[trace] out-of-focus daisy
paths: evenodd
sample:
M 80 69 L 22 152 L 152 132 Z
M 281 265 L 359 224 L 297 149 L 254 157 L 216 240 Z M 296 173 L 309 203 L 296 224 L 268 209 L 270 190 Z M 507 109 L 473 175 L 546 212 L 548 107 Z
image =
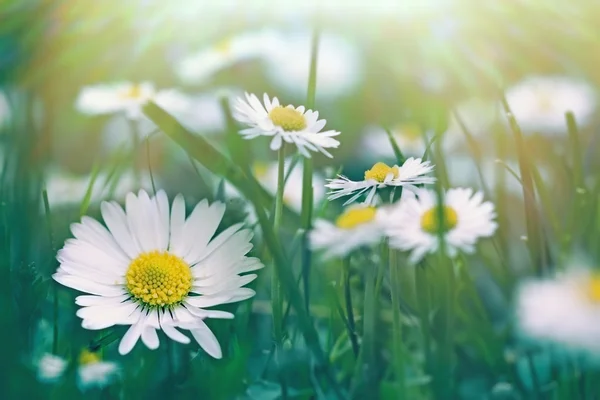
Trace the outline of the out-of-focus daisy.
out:
M 310 233 L 310 245 L 315 250 L 324 250 L 324 257 L 347 256 L 351 251 L 363 246 L 368 246 L 379 242 L 383 234 L 383 227 L 381 219 L 381 214 L 378 208 L 372 206 L 360 205 L 352 205 L 345 210 L 333 223 L 323 219 L 317 219 L 314 224 L 314 228 Z
M 76 107 L 81 113 L 92 115 L 97 115 L 119 113 L 124 113 L 129 119 L 139 119 L 142 115 L 142 107 L 147 102 L 157 93 L 153 84 L 148 82 L 137 83 L 125 82 L 112 84 L 103 84 L 84 87 L 80 92 L 76 101 Z
M 118 377 L 120 370 L 118 364 L 108 361 L 102 361 L 98 353 L 84 349 L 80 354 L 78 361 L 79 364 L 77 370 L 77 385 L 80 390 L 84 391 L 90 388 L 102 388 L 110 384 Z
M 506 99 L 516 120 L 523 131 L 527 133 L 562 134 L 567 132 L 565 117 L 566 111 L 572 111 L 579 125 L 587 124 L 595 111 L 597 104 L 597 98 L 594 89 L 585 82 L 568 76 L 534 76 L 525 79 L 506 90 Z
M 219 358 L 223 355 L 218 340 L 204 322 L 205 318 L 234 318 L 232 313 L 205 308 L 239 301 L 252 297 L 256 292 L 243 286 L 255 279 L 256 274 L 245 274 L 263 267 L 258 259 L 244 256 L 251 250 L 251 231 L 242 229 L 240 224 L 229 227 L 213 238 L 225 211 L 225 206 L 217 201 L 211 205 L 205 200 L 201 201 L 186 220 L 184 199 L 180 194 L 176 197 L 170 210 L 165 191 L 160 191 L 152 198 L 143 190 L 137 196 L 133 193 L 127 194 L 125 211 L 115 202 L 102 202 L 101 212 L 108 229 L 92 218 L 83 217 L 82 222 L 70 226 L 75 239 L 69 239 L 56 256 L 61 265 L 53 277 L 60 284 L 90 294 L 76 297 L 76 304 L 82 307 L 77 312 L 84 328 L 96 330 L 118 325 L 131 325 L 119 344 L 120 355 L 129 353 L 140 338 L 148 348 L 155 349 L 160 345 L 156 330 L 162 330 L 170 339 L 183 343 L 189 343 L 190 339 L 177 329 L 188 329 L 198 344 L 212 357 Z
M 426 147 L 424 136 L 421 128 L 415 124 L 399 124 L 390 129 L 393 137 L 402 153 L 406 157 L 420 157 L 424 154 Z M 385 130 L 378 126 L 367 126 L 363 135 L 361 150 L 361 154 L 377 159 L 395 159 L 395 155 L 391 143 Z
M 10 119 L 11 115 L 11 112 L 10 105 L 6 96 L 3 91 L 0 90 L 0 128 L 1 128 L 6 124 L 7 124 Z
M 48 353 L 44 353 L 39 359 L 37 365 L 37 376 L 39 381 L 46 383 L 52 383 L 56 382 L 61 379 L 68 365 L 68 361 L 59 356 Z
M 598 339 L 600 335 L 600 274 L 596 271 L 592 271 L 585 269 L 573 269 L 557 277 L 540 280 L 533 280 L 523 283 L 518 291 L 516 305 L 516 313 L 518 325 L 522 334 L 531 339 L 564 346 L 571 350 L 592 352 L 596 356 L 600 355 L 600 343 Z
M 320 37 L 317 61 L 317 97 L 327 99 L 335 98 L 348 94 L 358 86 L 362 77 L 362 64 L 361 55 L 357 48 L 340 36 L 325 32 Z M 272 52 L 267 53 L 265 57 L 267 76 L 273 83 L 297 97 L 305 96 L 309 77 L 311 49 L 311 33 L 307 31 L 300 31 L 292 33 L 279 35 L 277 43 Z
M 300 213 L 302 204 L 302 190 L 303 168 L 300 162 L 289 174 L 284 190 L 283 199 L 285 204 L 295 211 Z M 256 164 L 254 170 L 255 174 L 258 180 L 270 193 L 275 194 L 277 189 L 277 185 L 278 167 L 277 163 L 271 163 L 269 164 Z M 314 204 L 318 204 L 323 198 L 325 194 L 324 184 L 325 182 L 322 176 L 315 174 L 313 176 L 313 198 Z M 286 174 L 292 164 L 289 159 L 285 161 L 285 168 Z
M 417 190 L 415 185 L 424 184 L 430 184 L 435 182 L 435 177 L 425 176 L 424 175 L 431 172 L 434 168 L 428 160 L 424 162 L 419 158 L 408 158 L 401 167 L 395 165 L 391 167 L 381 162 L 374 164 L 373 167 L 365 172 L 363 181 L 353 181 L 342 175 L 337 178 L 327 180 L 329 181 L 325 186 L 331 189 L 328 199 L 332 200 L 349 195 L 353 196 L 344 203 L 348 204 L 358 199 L 362 194 L 367 193 L 365 204 L 372 204 L 377 190 L 386 187 L 403 187 L 413 191 Z
M 474 193 L 472 189 L 456 188 L 446 191 L 443 204 L 444 221 L 439 221 L 438 214 L 437 195 L 433 191 L 421 189 L 416 192 L 417 197 L 407 197 L 394 206 L 386 219 L 386 232 L 390 239 L 390 246 L 406 251 L 411 251 L 409 261 L 415 263 L 422 259 L 425 254 L 436 252 L 440 246 L 438 233 L 441 228 L 444 232 L 443 237 L 448 255 L 454 257 L 459 250 L 468 253 L 474 252 L 474 246 L 478 238 L 492 236 L 498 225 L 494 222 L 495 214 L 493 203 L 483 201 L 483 195 L 480 191 Z
M 274 37 L 273 32 L 269 30 L 262 30 L 258 31 L 246 32 L 238 35 L 220 40 L 202 49 L 197 53 L 189 55 L 181 60 L 175 67 L 176 72 L 180 79 L 187 84 L 193 84 L 197 85 L 204 84 L 212 78 L 217 73 L 238 63 L 260 57 L 270 50 L 273 45 Z
M 251 139 L 261 136 L 273 137 L 270 147 L 274 151 L 279 149 L 284 142 L 296 145 L 301 154 L 307 157 L 311 156 L 309 151 L 320 152 L 329 157 L 333 156 L 325 149 L 338 147 L 340 142 L 333 138 L 341 133 L 333 130 L 321 132 L 327 121 L 318 119 L 318 111 L 306 110 L 304 106 L 295 107 L 291 105 L 281 106 L 276 96 L 271 101 L 266 93 L 263 97 L 264 105 L 255 95 L 246 93 L 246 100 L 239 98 L 236 105 L 234 116 L 239 122 L 249 125 L 251 127 L 241 130 L 240 134 L 246 139 Z

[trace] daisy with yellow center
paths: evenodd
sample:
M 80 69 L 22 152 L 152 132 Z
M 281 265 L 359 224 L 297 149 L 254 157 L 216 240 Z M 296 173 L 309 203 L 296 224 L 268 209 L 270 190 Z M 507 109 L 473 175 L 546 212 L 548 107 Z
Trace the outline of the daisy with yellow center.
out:
M 115 202 L 102 202 L 101 209 L 106 228 L 96 220 L 86 217 L 70 227 L 75 239 L 70 239 L 58 253 L 59 269 L 52 277 L 60 284 L 88 294 L 77 297 L 75 303 L 82 307 L 77 312 L 85 329 L 97 330 L 119 325 L 131 326 L 120 342 L 119 351 L 122 355 L 130 352 L 140 338 L 149 349 L 156 349 L 159 345 L 157 330 L 162 330 L 170 339 L 187 344 L 191 340 L 178 329 L 188 330 L 201 347 L 212 357 L 221 358 L 221 350 L 217 340 L 203 320 L 207 318 L 234 318 L 232 313 L 205 308 L 243 300 L 253 296 L 255 291 L 242 287 L 255 279 L 256 274 L 245 274 L 263 267 L 258 259 L 246 257 L 251 248 L 252 231 L 241 229 L 241 223 L 230 227 L 215 236 L 226 207 L 218 202 L 211 205 L 205 200 L 199 203 L 186 219 L 184 199 L 180 194 L 175 198 L 170 210 L 166 194 L 161 190 L 152 198 L 143 190 L 137 195 L 128 193 L 124 210 Z
M 416 185 L 423 184 L 431 184 L 435 182 L 435 178 L 430 176 L 424 176 L 432 171 L 434 167 L 427 161 L 423 162 L 420 158 L 411 158 L 405 161 L 401 167 L 395 165 L 391 167 L 384 163 L 378 162 L 364 173 L 364 180 L 360 181 L 353 181 L 342 175 L 330 180 L 325 186 L 331 190 L 328 199 L 333 200 L 342 197 L 352 195 L 344 204 L 345 205 L 356 201 L 361 195 L 366 194 L 365 204 L 373 204 L 377 190 L 387 187 L 402 187 L 412 191 L 418 190 Z
M 90 115 L 97 115 L 123 113 L 130 119 L 140 119 L 143 115 L 141 110 L 144 104 L 154 97 L 157 93 L 152 83 L 146 82 L 139 83 L 125 82 L 111 84 L 101 84 L 82 88 L 76 101 L 76 107 L 80 112 Z
M 564 349 L 582 353 L 596 357 L 600 355 L 600 343 L 597 339 L 600 335 L 600 274 L 597 270 L 593 270 L 576 266 L 569 269 L 564 273 L 552 278 L 533 280 L 522 283 L 517 293 L 516 300 L 516 310 L 517 324 L 520 334 L 525 338 L 535 342 L 560 346 Z
M 445 249 L 450 257 L 455 257 L 459 250 L 469 254 L 474 251 L 476 242 L 479 238 L 493 236 L 498 224 L 494 222 L 495 214 L 493 203 L 483 201 L 483 194 L 469 189 L 455 188 L 447 191 L 444 197 L 444 204 L 440 213 L 435 192 L 423 189 L 416 191 L 416 195 L 404 198 L 394 206 L 385 220 L 386 224 L 385 230 L 390 239 L 390 246 L 405 251 L 411 251 L 409 260 L 413 263 L 420 261 L 426 254 L 438 251 L 440 243 L 440 231 L 445 244 Z
M 372 206 L 358 205 L 354 205 L 349 207 L 332 223 L 326 220 L 320 219 L 316 219 L 313 230 L 310 233 L 310 241 L 311 247 L 315 250 L 324 250 L 324 257 L 346 256 L 354 250 L 363 246 L 370 246 L 379 242 L 383 235 L 382 214 L 381 210 Z
M 80 353 L 78 360 L 77 377 L 77 386 L 82 391 L 92 388 L 101 388 L 105 387 L 113 382 L 117 379 L 120 373 L 120 368 L 117 363 L 108 361 L 103 361 L 99 353 L 91 351 L 87 349 L 83 349 Z
M 235 107 L 234 117 L 240 122 L 250 127 L 239 132 L 246 139 L 252 139 L 262 136 L 272 137 L 270 148 L 275 151 L 279 150 L 284 142 L 295 145 L 301 154 L 308 158 L 312 157 L 310 152 L 319 152 L 331 158 L 332 156 L 327 149 L 339 147 L 339 141 L 333 138 L 339 134 L 339 132 L 331 130 L 321 132 L 325 125 L 327 120 L 318 120 L 318 111 L 306 110 L 304 106 L 295 107 L 291 105 L 281 106 L 276 96 L 271 100 L 268 95 L 264 94 L 262 104 L 256 95 L 245 93 L 245 99 L 239 98 Z

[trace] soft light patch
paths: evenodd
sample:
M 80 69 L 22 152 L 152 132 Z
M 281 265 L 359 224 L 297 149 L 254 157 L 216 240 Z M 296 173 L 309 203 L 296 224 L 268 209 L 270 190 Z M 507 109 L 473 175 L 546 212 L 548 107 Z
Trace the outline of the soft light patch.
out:
M 382 183 L 384 182 L 386 177 L 391 173 L 394 178 L 399 178 L 400 170 L 398 166 L 390 167 L 386 164 L 381 162 L 377 162 L 373 167 L 365 172 L 364 176 L 365 180 L 372 179 Z
M 440 223 L 438 215 L 438 207 L 433 207 L 424 213 L 421 218 L 421 226 L 423 230 L 434 235 L 440 231 Z M 443 206 L 444 220 L 441 229 L 444 233 L 452 229 L 457 225 L 458 221 L 458 216 L 456 212 L 453 208 L 447 206 Z
M 94 352 L 91 351 L 87 349 L 83 349 L 80 354 L 78 360 L 80 365 L 87 365 L 97 363 L 101 361 L 101 359 L 98 353 Z
M 587 293 L 588 297 L 592 302 L 596 303 L 600 303 L 600 274 L 593 274 L 589 279 L 587 283 Z
M 285 131 L 291 132 L 292 131 L 300 131 L 306 128 L 306 121 L 304 115 L 293 108 L 287 107 L 278 106 L 269 111 L 269 117 L 274 124 L 280 127 Z
M 376 207 L 365 207 L 363 208 L 353 208 L 346 211 L 337 218 L 336 223 L 337 227 L 344 229 L 351 229 L 363 224 L 373 221 L 375 217 L 376 213 Z
M 397 139 L 402 140 L 417 141 L 422 139 L 422 131 L 419 125 L 410 123 L 412 124 L 404 124 L 397 126 L 394 130 L 394 135 Z
M 191 290 L 193 279 L 189 265 L 180 258 L 167 252 L 152 251 L 142 254 L 132 261 L 126 273 L 126 287 L 135 300 L 147 307 L 168 307 L 173 306 L 181 302 Z

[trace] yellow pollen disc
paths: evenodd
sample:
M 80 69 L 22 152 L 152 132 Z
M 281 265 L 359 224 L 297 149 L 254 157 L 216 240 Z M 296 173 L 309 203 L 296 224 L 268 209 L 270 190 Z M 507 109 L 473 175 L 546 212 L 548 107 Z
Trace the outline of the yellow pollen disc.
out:
M 400 171 L 399 167 L 395 166 L 390 168 L 387 164 L 381 162 L 377 162 L 373 167 L 365 172 L 364 176 L 365 180 L 373 179 L 379 182 L 383 182 L 388 174 L 392 173 L 394 178 L 398 178 Z
M 284 131 L 299 131 L 306 128 L 306 121 L 304 115 L 292 108 L 278 106 L 269 111 L 269 117 L 274 124 L 284 129 Z
M 140 85 L 138 84 L 132 84 L 129 88 L 125 89 L 121 94 L 121 97 L 125 99 L 133 99 L 131 100 L 140 99 L 142 96 L 142 90 Z
M 336 223 L 337 227 L 344 229 L 351 229 L 362 224 L 367 223 L 375 219 L 376 211 L 376 207 L 365 207 L 363 208 L 356 208 L 350 209 L 346 211 L 337 218 Z
M 421 217 L 421 226 L 423 230 L 429 233 L 434 234 L 438 233 L 440 229 L 440 225 L 438 215 L 438 207 L 433 207 L 424 213 Z M 458 216 L 455 210 L 447 206 L 443 206 L 444 219 L 442 229 L 445 232 L 453 228 L 457 225 L 458 221 Z
M 192 286 L 193 277 L 189 265 L 180 258 L 167 252 L 152 251 L 142 254 L 132 261 L 126 273 L 126 287 L 135 300 L 147 307 L 169 307 L 180 303 L 188 294 Z
M 596 274 L 592 275 L 587 283 L 587 293 L 588 297 L 592 302 L 596 303 L 600 303 L 600 275 Z
M 101 361 L 101 359 L 98 353 L 94 352 L 91 351 L 87 349 L 83 349 L 80 354 L 79 357 L 79 364 L 81 365 L 85 365 L 97 363 Z
M 268 169 L 268 164 L 259 162 L 255 162 L 252 167 L 254 174 L 257 178 L 261 178 L 266 176 Z

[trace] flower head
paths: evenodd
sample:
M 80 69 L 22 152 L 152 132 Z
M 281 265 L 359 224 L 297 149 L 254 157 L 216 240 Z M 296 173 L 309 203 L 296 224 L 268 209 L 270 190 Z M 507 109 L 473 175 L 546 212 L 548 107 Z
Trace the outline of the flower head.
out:
M 56 382 L 61 379 L 68 365 L 68 361 L 61 357 L 50 353 L 45 353 L 39 358 L 37 365 L 37 376 L 39 381 L 46 383 L 52 383 Z
M 113 382 L 118 376 L 120 372 L 120 369 L 117 363 L 107 361 L 103 361 L 98 353 L 89 351 L 88 349 L 83 349 L 79 356 L 77 374 L 77 386 L 83 391 L 93 387 L 101 388 L 106 386 Z
M 306 110 L 304 106 L 295 107 L 291 105 L 281 106 L 276 96 L 271 100 L 267 94 L 263 95 L 264 106 L 255 95 L 246 93 L 246 100 L 238 99 L 234 116 L 240 122 L 248 125 L 251 127 L 241 130 L 240 134 L 246 139 L 251 139 L 261 136 L 268 136 L 273 138 L 270 145 L 271 150 L 278 150 L 284 142 L 296 145 L 301 154 L 307 157 L 311 156 L 309 151 L 320 152 L 329 157 L 333 156 L 325 149 L 338 147 L 340 142 L 333 138 L 340 133 L 332 130 L 321 132 L 325 125 L 326 120 L 318 120 L 318 111 Z
M 200 202 L 186 220 L 184 199 L 181 195 L 176 197 L 170 211 L 166 194 L 161 190 L 152 198 L 143 190 L 137 196 L 133 193 L 127 194 L 125 211 L 115 202 L 102 202 L 101 209 L 107 228 L 92 218 L 84 217 L 81 222 L 70 226 L 75 239 L 69 239 L 58 254 L 59 268 L 52 278 L 63 285 L 90 294 L 77 297 L 75 302 L 81 307 L 77 313 L 86 329 L 99 330 L 115 325 L 131 325 L 118 346 L 121 354 L 129 353 L 140 338 L 148 348 L 155 349 L 160 345 L 156 330 L 162 330 L 170 339 L 187 344 L 191 340 L 177 329 L 188 330 L 201 347 L 212 357 L 221 358 L 220 344 L 203 320 L 207 318 L 234 318 L 232 313 L 205 308 L 240 301 L 253 296 L 255 291 L 242 287 L 255 279 L 257 275 L 247 273 L 263 267 L 259 260 L 245 256 L 252 247 L 250 240 L 253 234 L 248 230 L 242 229 L 240 224 L 229 227 L 213 238 L 225 211 L 224 204 L 216 202 L 211 205 L 205 200 Z
M 154 86 L 150 82 L 137 83 L 123 82 L 114 84 L 104 84 L 84 87 L 81 91 L 76 101 L 76 107 L 81 113 L 92 115 L 110 114 L 122 112 L 130 119 L 139 119 L 142 115 L 142 106 L 151 99 L 156 93 Z
M 374 200 L 377 189 L 388 187 L 397 187 L 401 186 L 412 191 L 418 190 L 415 185 L 424 184 L 430 184 L 435 182 L 435 177 L 423 176 L 432 171 L 434 167 L 427 161 L 423 162 L 420 158 L 408 158 L 401 167 L 395 165 L 391 167 L 384 163 L 378 162 L 365 172 L 363 181 L 353 181 L 342 175 L 337 178 L 327 180 L 329 181 L 325 186 L 332 190 L 329 193 L 329 200 L 333 200 L 345 196 L 352 195 L 352 197 L 345 202 L 344 205 L 351 203 L 358 199 L 362 194 L 367 193 L 365 204 L 372 204 Z
M 429 190 L 417 190 L 417 197 L 411 197 L 403 198 L 392 210 L 386 220 L 386 232 L 390 239 L 390 246 L 407 251 L 411 250 L 410 261 L 415 263 L 422 259 L 426 253 L 433 253 L 439 249 L 439 231 L 443 230 L 443 236 L 448 254 L 453 258 L 459 250 L 469 253 L 474 251 L 474 246 L 478 238 L 492 236 L 498 226 L 493 220 L 495 216 L 493 203 L 483 201 L 483 194 L 479 192 L 474 193 L 472 189 L 457 188 L 448 190 L 444 197 L 443 214 L 443 221 L 440 221 L 436 193 Z
M 314 229 L 310 233 L 310 243 L 312 248 L 316 250 L 325 250 L 324 257 L 344 256 L 348 254 L 352 251 L 362 246 L 368 246 L 377 243 L 383 235 L 383 227 L 381 219 L 381 213 L 379 209 L 372 206 L 358 205 L 354 205 L 349 207 L 338 217 L 334 223 L 321 219 L 315 221 Z

